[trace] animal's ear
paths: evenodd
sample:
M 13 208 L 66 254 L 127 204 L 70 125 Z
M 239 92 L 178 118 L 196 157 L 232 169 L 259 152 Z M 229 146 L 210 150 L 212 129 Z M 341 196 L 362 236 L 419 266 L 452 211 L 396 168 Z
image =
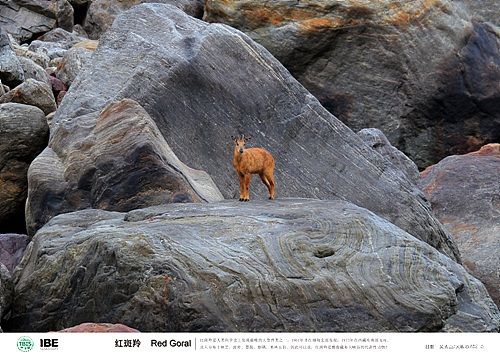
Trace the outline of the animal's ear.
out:
M 237 141 L 237 137 L 233 136 L 231 136 L 231 139 L 236 142 Z

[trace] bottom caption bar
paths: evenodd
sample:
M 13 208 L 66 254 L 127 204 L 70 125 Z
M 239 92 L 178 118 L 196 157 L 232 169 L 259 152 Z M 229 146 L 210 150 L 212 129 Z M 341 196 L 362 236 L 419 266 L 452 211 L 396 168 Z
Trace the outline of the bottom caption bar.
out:
M 424 354 L 428 357 L 455 357 L 459 354 L 471 354 L 475 357 L 495 357 L 500 351 L 499 334 L 477 333 L 354 333 L 5 333 L 0 335 L 0 357 L 9 357 L 66 356 L 70 354 L 98 354 L 107 357 L 135 357 L 144 355 L 148 357 L 183 356 L 221 357 L 226 356 L 272 356 L 276 354 L 285 354 L 289 356 L 302 356 L 310 352 L 320 356 L 356 357 L 373 357 L 400 354 Z

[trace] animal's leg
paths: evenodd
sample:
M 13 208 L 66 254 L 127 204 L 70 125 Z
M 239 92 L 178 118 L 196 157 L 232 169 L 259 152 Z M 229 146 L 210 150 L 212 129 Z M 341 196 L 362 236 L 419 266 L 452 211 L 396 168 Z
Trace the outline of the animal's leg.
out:
M 239 202 L 244 200 L 245 188 L 244 176 L 245 175 L 239 174 L 240 192 Z
M 272 200 L 275 198 L 275 184 L 273 172 L 272 171 L 265 174 L 265 176 L 269 184 L 269 199 Z
M 271 189 L 269 181 L 264 174 L 259 174 L 260 177 L 262 181 L 265 185 L 267 188 L 269 192 L 269 195 L 271 195 Z
M 249 192 L 250 188 L 251 174 L 246 174 L 244 180 L 245 192 L 244 196 L 243 201 L 249 201 Z

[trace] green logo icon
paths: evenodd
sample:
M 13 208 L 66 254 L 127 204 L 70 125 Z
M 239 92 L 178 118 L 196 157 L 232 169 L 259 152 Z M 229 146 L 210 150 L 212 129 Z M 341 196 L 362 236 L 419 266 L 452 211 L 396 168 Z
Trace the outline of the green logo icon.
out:
M 17 347 L 20 351 L 25 352 L 31 351 L 32 350 L 34 346 L 34 342 L 30 337 L 24 336 L 22 337 L 20 337 L 17 342 Z

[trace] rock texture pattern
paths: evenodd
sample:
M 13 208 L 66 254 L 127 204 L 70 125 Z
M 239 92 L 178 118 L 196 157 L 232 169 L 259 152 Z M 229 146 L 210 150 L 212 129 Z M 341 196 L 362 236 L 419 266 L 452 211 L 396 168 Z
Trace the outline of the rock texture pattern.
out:
M 49 147 L 34 161 L 29 170 L 28 177 L 30 185 L 26 213 L 28 233 L 32 234 L 53 216 L 54 207 L 63 213 L 90 207 L 109 210 L 128 211 L 132 209 L 163 203 L 212 201 L 223 200 L 222 195 L 211 179 L 205 172 L 189 168 L 179 161 L 163 138 L 155 124 L 142 107 L 132 100 L 124 100 L 111 104 L 104 109 L 96 120 L 94 128 L 82 140 L 73 142 L 68 136 L 63 143 L 65 154 L 63 161 Z
M 58 332 L 64 332 L 87 333 L 99 333 L 114 332 L 112 333 L 125 332 L 136 333 L 140 331 L 134 329 L 122 324 L 100 323 L 83 323 L 76 326 L 64 329 Z
M 203 0 L 93 0 L 89 6 L 85 20 L 84 27 L 90 38 L 97 39 L 110 27 L 116 17 L 123 12 L 138 4 L 145 3 L 157 3 L 170 4 L 175 6 L 192 16 L 199 18 L 201 18 L 203 14 Z
M 151 116 L 179 159 L 189 167 L 206 170 L 227 199 L 238 194 L 238 182 L 231 163 L 232 149 L 231 136 L 243 131 L 253 135 L 254 145 L 266 147 L 276 158 L 277 197 L 342 198 L 373 211 L 410 233 L 453 257 L 458 258 L 458 251 L 441 225 L 433 216 L 423 194 L 389 162 L 373 151 L 354 133 L 323 108 L 315 98 L 309 94 L 269 52 L 238 31 L 223 25 L 209 24 L 190 17 L 174 7 L 161 4 L 141 4 L 117 17 L 109 31 L 103 36 L 90 64 L 77 77 L 53 118 L 50 147 L 33 165 L 28 212 L 31 230 L 41 227 L 50 218 L 66 210 L 91 206 L 91 199 L 81 199 L 78 176 L 68 175 L 68 171 L 84 172 L 78 163 L 69 158 L 78 156 L 78 150 L 67 150 L 71 143 L 85 143 L 85 139 L 94 128 L 100 112 L 113 101 L 130 98 L 138 102 Z M 71 186 L 65 183 L 71 177 Z M 38 207 L 34 212 L 29 207 Z
M 499 178 L 500 170 L 500 144 L 491 144 L 483 147 L 478 151 L 465 155 L 448 157 L 437 164 L 425 170 L 422 174 L 420 185 L 430 200 L 434 211 L 440 220 L 451 231 L 463 257 L 463 262 L 485 285 L 494 301 L 500 308 L 500 182 Z
M 394 164 L 395 167 L 400 169 L 412 183 L 416 184 L 419 178 L 419 173 L 417 165 L 403 153 L 393 146 L 391 144 L 383 133 L 383 132 L 375 128 L 365 128 L 357 133 L 363 140 L 366 144 L 379 153 L 384 157 Z
M 351 0 L 301 1 L 207 0 L 204 19 L 211 22 L 222 22 L 242 30 L 270 50 L 323 105 L 355 131 L 371 126 L 381 129 L 393 144 L 404 152 L 422 168 L 434 163 L 448 155 L 469 152 L 500 138 L 500 31 L 495 25 L 471 21 L 470 13 L 463 1 L 433 0 L 383 0 L 363 1 Z M 484 1 L 467 1 L 478 8 L 483 7 L 500 14 L 500 2 L 488 1 L 490 7 L 485 6 Z
M 19 263 L 30 240 L 27 235 L 11 234 L 0 234 L 0 264 L 3 264 L 11 273 L 17 265 Z
M 208 204 L 178 204 L 146 208 L 125 214 L 92 209 L 56 216 L 35 235 L 14 275 L 16 297 L 7 327 L 12 330 L 37 331 L 57 330 L 87 321 L 120 322 L 143 331 L 472 331 L 499 331 L 500 314 L 483 285 L 460 265 L 435 249 L 368 211 L 346 202 L 296 199 L 280 199 L 273 201 L 241 203 L 235 200 Z
M 38 108 L 26 105 L 13 103 L 0 104 L 0 204 L 0 227 L 2 232 L 25 232 L 24 213 L 25 203 L 28 189 L 27 176 L 28 167 L 32 161 L 47 145 L 48 137 L 48 128 L 44 113 Z
M 25 41 L 33 39 L 57 27 L 62 28 L 71 32 L 74 24 L 73 13 L 73 8 L 67 0 L 0 0 L 0 27 L 12 34 L 18 41 Z

